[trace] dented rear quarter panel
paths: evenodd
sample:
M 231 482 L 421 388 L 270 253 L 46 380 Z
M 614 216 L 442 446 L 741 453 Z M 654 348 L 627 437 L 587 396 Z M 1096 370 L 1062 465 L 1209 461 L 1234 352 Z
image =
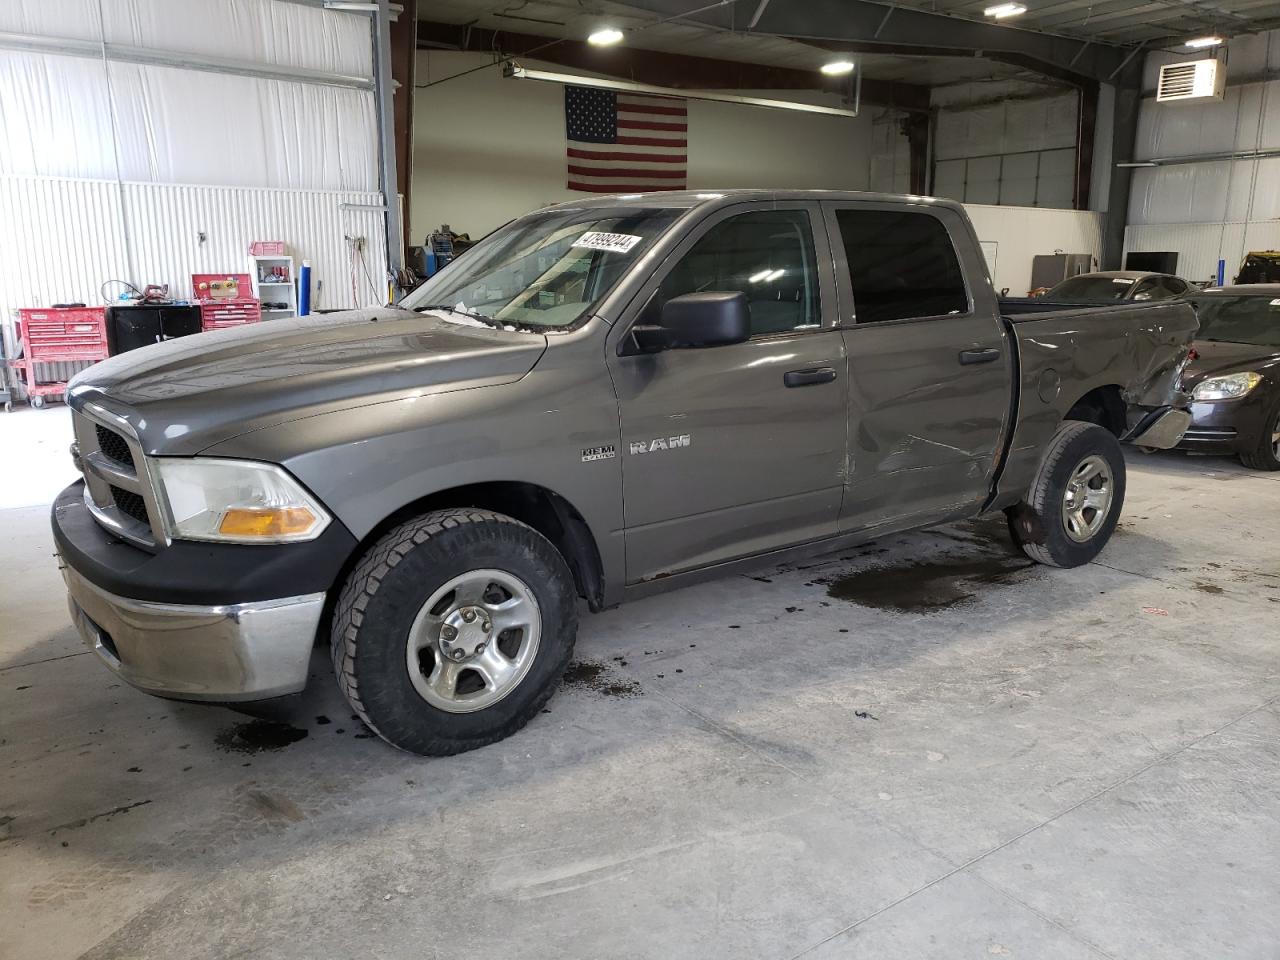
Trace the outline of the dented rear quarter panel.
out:
M 1116 386 L 1126 407 L 1126 429 L 1130 429 L 1150 411 L 1162 406 L 1188 407 L 1190 398 L 1181 389 L 1181 375 L 1198 325 L 1194 308 L 1187 302 L 1173 301 L 1148 304 L 1006 315 L 1005 323 L 1017 350 L 1019 368 L 1015 427 L 994 503 L 1000 507 L 1018 501 L 1030 485 L 1046 445 L 1073 406 L 1093 390 Z

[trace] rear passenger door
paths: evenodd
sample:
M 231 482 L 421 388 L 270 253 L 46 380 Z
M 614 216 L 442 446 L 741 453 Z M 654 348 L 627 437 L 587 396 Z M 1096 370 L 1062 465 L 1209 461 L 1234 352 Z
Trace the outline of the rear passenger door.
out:
M 933 522 L 969 513 L 987 497 L 1009 419 L 1013 367 L 993 290 L 973 232 L 961 215 L 947 206 L 832 202 L 823 205 L 835 259 L 842 328 L 849 366 L 849 424 L 850 482 L 839 524 L 844 531 Z
M 611 341 L 607 356 L 618 399 L 622 441 L 627 579 L 632 583 L 832 535 L 836 529 L 844 484 L 846 425 L 846 372 L 843 339 L 835 326 L 837 314 L 825 231 L 817 203 L 733 205 L 696 227 L 637 295 L 638 315 L 620 320 L 620 336 Z M 742 291 L 750 304 L 752 337 L 742 343 L 640 354 L 626 329 L 632 322 L 657 323 L 663 302 L 682 294 L 711 291 Z

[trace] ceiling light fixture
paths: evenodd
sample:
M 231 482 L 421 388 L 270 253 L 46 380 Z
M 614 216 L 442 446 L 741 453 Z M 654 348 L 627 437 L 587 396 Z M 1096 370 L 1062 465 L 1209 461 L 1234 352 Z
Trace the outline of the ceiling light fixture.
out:
M 1006 2 L 995 6 L 989 7 L 984 10 L 984 15 L 990 17 L 997 19 L 1003 19 L 1023 14 L 1027 12 L 1026 6 L 1020 3 L 1012 2 Z
M 610 27 L 605 27 L 591 33 L 587 38 L 588 43 L 595 46 L 610 46 L 619 43 L 624 39 L 624 35 L 622 31 L 616 28 Z
M 1224 39 L 1218 36 L 1205 36 L 1186 41 L 1185 45 L 1194 48 L 1205 48 L 1219 45 L 1223 43 Z
M 569 74 L 525 68 L 515 61 L 508 61 L 502 70 L 505 78 L 542 81 L 629 93 L 639 93 L 676 98 L 729 103 L 806 112 L 832 116 L 857 117 L 859 113 L 856 92 L 853 108 L 830 107 L 825 105 L 738 95 L 715 91 L 665 87 L 577 74 Z
M 849 60 L 836 60 L 822 65 L 819 71 L 828 76 L 842 76 L 851 73 L 855 68 L 855 64 Z

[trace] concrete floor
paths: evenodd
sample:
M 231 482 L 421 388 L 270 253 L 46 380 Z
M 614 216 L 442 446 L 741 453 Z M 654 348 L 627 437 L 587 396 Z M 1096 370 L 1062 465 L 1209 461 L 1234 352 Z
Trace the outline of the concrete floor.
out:
M 31 960 L 56 957 L 773 958 L 1277 958 L 1280 950 L 1280 477 L 1248 473 L 1231 461 L 1134 454 L 1123 526 L 1099 562 L 1071 572 L 1025 566 L 989 521 L 898 537 L 842 557 L 710 583 L 583 620 L 576 678 L 521 735 L 474 753 L 444 760 L 415 760 L 366 735 L 336 695 L 322 651 L 311 689 L 270 727 L 228 710 L 163 703 L 120 685 L 83 649 L 67 620 L 42 504 L 65 473 L 65 410 L 0 416 L 0 441 L 8 467 L 0 500 L 6 567 L 0 603 L 0 955 Z M 15 467 L 30 448 L 47 487 L 16 480 Z

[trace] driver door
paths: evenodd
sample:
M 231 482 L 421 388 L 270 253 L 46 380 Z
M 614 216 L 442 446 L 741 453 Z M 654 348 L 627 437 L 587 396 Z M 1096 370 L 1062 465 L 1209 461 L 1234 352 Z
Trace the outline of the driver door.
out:
M 743 291 L 751 308 L 752 337 L 744 343 L 640 353 L 626 330 L 609 349 L 608 362 L 618 396 L 622 443 L 627 582 L 634 583 L 830 536 L 836 531 L 844 487 L 847 414 L 845 343 L 835 327 L 836 305 L 826 238 L 817 204 L 785 205 L 736 204 L 694 230 L 636 298 L 638 322 L 657 323 L 665 300 L 696 291 Z

